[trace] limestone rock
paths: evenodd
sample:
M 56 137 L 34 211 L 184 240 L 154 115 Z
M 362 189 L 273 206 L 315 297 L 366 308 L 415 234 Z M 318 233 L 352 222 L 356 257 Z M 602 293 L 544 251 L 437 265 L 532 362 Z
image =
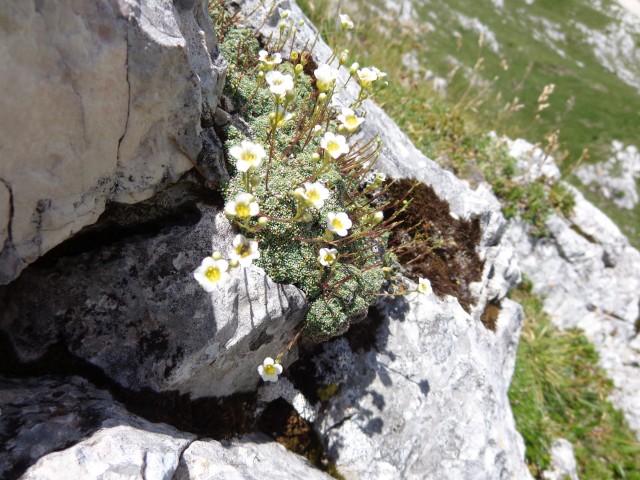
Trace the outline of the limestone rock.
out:
M 24 473 L 20 478 L 27 480 L 90 479 L 224 479 L 254 479 L 258 480 L 295 479 L 318 480 L 332 478 L 311 465 L 303 458 L 290 452 L 264 435 L 254 434 L 222 442 L 206 439 L 195 441 L 195 436 L 188 433 L 180 432 L 168 425 L 151 423 L 128 412 L 106 392 L 99 390 L 80 377 L 13 379 L 0 377 L 0 477 L 10 479 Z
M 568 440 L 559 438 L 554 440 L 552 445 L 550 454 L 551 458 L 549 470 L 543 472 L 542 477 L 546 480 L 579 480 L 573 446 Z
M 13 379 L 0 377 L 0 477 L 7 478 L 17 475 L 32 465 L 23 478 L 31 479 L 80 478 L 96 478 L 101 474 L 119 478 L 126 473 L 142 473 L 150 475 L 144 478 L 171 478 L 172 471 L 176 469 L 181 453 L 194 438 L 191 434 L 181 433 L 165 424 L 153 424 L 130 414 L 105 391 L 99 390 L 78 376 L 59 379 L 47 378 Z M 52 453 L 69 447 L 90 436 L 90 438 L 64 452 Z
M 281 445 L 260 434 L 253 434 L 229 441 L 218 442 L 214 441 L 197 441 L 191 444 L 182 457 L 173 480 L 188 480 L 193 479 L 204 480 L 227 479 L 275 480 L 280 479 L 330 480 L 332 477 L 314 468 L 303 458 L 288 451 Z
M 0 285 L 10 282 L 31 262 L 84 227 L 95 222 L 109 201 L 132 203 L 148 198 L 193 166 L 187 156 L 196 161 L 203 150 L 203 136 L 212 134 L 213 117 L 224 83 L 226 65 L 219 53 L 205 0 L 182 1 L 160 0 L 133 2 L 122 0 L 63 0 L 52 2 L 29 0 L 7 0 L 0 5 L 0 62 L 3 66 L 0 75 L 0 114 L 3 158 L 0 167 Z M 203 152 L 213 158 L 221 158 L 209 147 Z
M 79 253 L 60 256 L 51 266 L 40 264 L 28 267 L 18 279 L 0 290 L 0 330 L 7 333 L 21 361 L 35 360 L 43 355 L 48 347 L 59 341 L 73 354 L 101 368 L 110 377 L 126 388 L 137 390 L 148 387 L 158 391 L 177 390 L 193 397 L 230 395 L 235 392 L 254 390 L 260 380 L 256 367 L 268 356 L 275 357 L 295 335 L 295 330 L 306 314 L 307 304 L 303 293 L 293 286 L 274 284 L 261 268 L 253 266 L 234 270 L 231 281 L 209 295 L 193 279 L 193 272 L 203 258 L 217 250 L 226 254 L 236 233 L 215 204 L 204 203 L 205 193 L 190 184 L 182 183 L 137 206 L 126 209 L 122 216 L 135 223 L 137 212 L 144 217 L 164 208 L 170 214 L 165 227 L 156 232 L 123 229 L 111 233 L 99 232 L 86 240 Z M 285 363 L 295 360 L 294 349 L 285 358 Z M 109 236 L 113 237 L 108 243 L 93 243 Z
M 373 348 L 369 351 L 353 351 L 344 338 L 329 342 L 316 360 L 318 376 L 327 384 L 337 384 L 340 390 L 329 402 L 327 410 L 318 423 L 318 428 L 326 443 L 329 454 L 336 462 L 338 471 L 348 479 L 374 478 L 379 479 L 460 479 L 531 478 L 524 463 L 524 445 L 511 416 L 507 392 L 515 363 L 515 354 L 523 315 L 519 305 L 504 299 L 495 333 L 486 329 L 464 312 L 453 298 L 415 297 L 408 300 L 398 300 L 387 305 L 384 319 L 377 332 Z
M 520 268 L 533 283 L 534 291 L 543 298 L 545 310 L 556 325 L 563 329 L 580 328 L 595 346 L 600 356 L 600 363 L 616 386 L 612 399 L 614 404 L 623 411 L 631 427 L 640 433 L 640 338 L 638 334 L 640 309 L 640 254 L 606 215 L 585 199 L 579 191 L 568 185 L 574 195 L 576 204 L 572 214 L 567 218 L 552 216 L 547 222 L 550 238 L 532 239 L 527 233 L 526 226 L 519 222 L 512 222 L 505 235 L 505 242 L 511 245 L 518 257 Z

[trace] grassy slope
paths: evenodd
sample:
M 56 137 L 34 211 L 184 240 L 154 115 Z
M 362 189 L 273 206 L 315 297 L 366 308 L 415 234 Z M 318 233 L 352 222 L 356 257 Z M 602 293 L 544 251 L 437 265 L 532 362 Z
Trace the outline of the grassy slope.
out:
M 534 142 L 543 142 L 547 134 L 559 128 L 563 148 L 570 154 L 562 166 L 568 174 L 585 147 L 590 151 L 590 161 L 597 162 L 605 160 L 612 140 L 617 139 L 630 144 L 640 145 L 640 94 L 602 66 L 595 57 L 585 35 L 575 25 L 582 24 L 591 29 L 603 29 L 613 20 L 584 0 L 537 0 L 530 6 L 521 1 L 506 1 L 503 10 L 497 10 L 490 0 L 433 0 L 416 3 L 419 22 L 401 26 L 387 14 L 383 16 L 364 7 L 356 8 L 364 0 L 354 0 L 344 7 L 359 23 L 358 32 L 352 36 L 351 49 L 359 55 L 358 61 L 377 65 L 388 70 L 393 80 L 404 79 L 402 85 L 392 85 L 391 92 L 381 98 L 391 114 L 407 102 L 420 102 L 427 104 L 405 118 L 396 118 L 429 155 L 434 155 L 433 139 L 428 137 L 421 143 L 423 115 L 429 115 L 431 91 L 427 82 L 412 79 L 412 74 L 398 61 L 404 53 L 415 51 L 419 62 L 439 76 L 445 77 L 452 69 L 451 57 L 470 70 L 479 58 L 483 58 L 481 77 L 493 83 L 483 103 L 474 105 L 473 120 L 483 132 L 494 129 L 513 138 L 522 137 Z M 636 247 L 640 247 L 640 206 L 632 211 L 623 211 L 596 195 L 588 194 L 589 198 L 605 211 L 625 232 Z M 478 49 L 478 33 L 462 28 L 458 21 L 459 12 L 470 18 L 477 18 L 495 34 L 500 48 L 499 54 L 492 52 L 486 40 L 483 48 Z M 532 31 L 547 32 L 542 19 L 560 26 L 566 40 L 555 43 L 565 53 L 564 57 L 545 41 L 532 39 Z M 313 19 L 324 21 L 335 13 L 326 0 L 303 0 L 308 12 L 315 11 Z M 556 90 L 550 101 L 551 106 L 536 119 L 535 111 L 536 101 L 544 86 L 551 83 L 556 84 Z M 448 98 L 455 104 L 467 88 L 467 82 L 460 70 L 454 77 L 448 90 Z M 499 104 L 517 97 L 526 108 L 506 117 L 498 116 Z M 381 25 L 389 34 L 383 41 L 377 31 Z M 503 59 L 510 65 L 506 72 L 500 65 Z M 435 25 L 435 31 L 425 27 L 425 21 Z M 458 41 L 456 32 L 462 34 L 462 41 Z M 499 93 L 501 97 L 500 103 L 495 100 Z

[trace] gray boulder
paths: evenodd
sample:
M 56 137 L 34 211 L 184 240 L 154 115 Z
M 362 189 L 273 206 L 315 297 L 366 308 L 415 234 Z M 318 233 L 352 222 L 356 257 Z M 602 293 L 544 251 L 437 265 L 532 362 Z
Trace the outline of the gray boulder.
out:
M 523 317 L 520 305 L 504 299 L 495 332 L 489 331 L 468 315 L 451 296 L 441 300 L 432 297 L 418 297 L 388 303 L 371 351 L 354 350 L 344 338 L 331 342 L 324 347 L 324 353 L 316 358 L 317 372 L 324 383 L 340 387 L 317 424 L 338 470 L 348 479 L 465 479 L 532 478 L 524 463 L 524 444 L 514 425 L 507 394 L 515 362 L 515 353 Z
M 219 53 L 205 0 L 180 1 L 164 0 L 133 2 L 122 0 L 63 0 L 52 2 L 29 0 L 8 0 L 0 4 L 0 62 L 3 66 L 0 75 L 0 117 L 3 160 L 0 165 L 0 285 L 10 282 L 30 263 L 84 227 L 96 221 L 109 201 L 132 203 L 147 199 L 159 189 L 177 180 L 201 155 L 211 162 L 221 158 L 219 143 L 213 131 L 213 117 L 224 84 L 226 65 Z M 219 165 L 209 168 L 224 176 Z
M 0 378 L 0 477 L 5 478 L 21 478 L 27 480 L 89 479 L 144 479 L 148 480 L 191 479 L 240 479 L 273 480 L 285 478 L 315 480 L 332 478 L 312 466 L 309 462 L 262 435 L 255 434 L 223 442 L 207 439 L 196 440 L 194 435 L 178 431 L 169 425 L 151 423 L 128 412 L 106 392 L 97 389 L 80 377 L 15 379 Z
M 0 290 L 0 329 L 8 335 L 20 361 L 38 360 L 54 343 L 59 342 L 73 354 L 97 366 L 124 388 L 138 390 L 147 387 L 157 391 L 177 390 L 194 398 L 205 396 L 223 396 L 255 389 L 260 381 L 257 368 L 267 356 L 275 358 L 295 335 L 295 330 L 306 314 L 307 304 L 303 293 L 293 286 L 274 284 L 260 267 L 234 269 L 230 283 L 208 294 L 193 279 L 193 272 L 203 258 L 217 249 L 225 255 L 236 233 L 215 203 L 205 203 L 206 191 L 187 183 L 180 183 L 138 206 L 126 208 L 112 220 L 122 228 L 114 233 L 99 230 L 82 244 L 79 252 L 58 258 L 49 266 L 41 262 L 26 269 L 18 279 Z M 136 229 L 128 231 L 118 219 L 122 217 L 136 225 L 138 215 L 161 226 L 158 233 Z M 295 360 L 295 349 L 285 356 L 285 364 Z M 161 228 L 163 215 L 168 226 Z
M 99 475 L 113 475 L 120 479 L 125 472 L 150 474 L 147 478 L 171 478 L 171 472 L 176 469 L 182 452 L 194 439 L 193 435 L 181 433 L 165 424 L 153 424 L 130 414 L 121 404 L 114 402 L 106 391 L 99 390 L 80 377 L 15 379 L 0 377 L 0 477 L 6 478 L 12 477 L 31 467 L 23 478 L 95 478 Z M 69 448 L 66 452 L 52 453 Z M 78 455 L 74 459 L 70 452 Z

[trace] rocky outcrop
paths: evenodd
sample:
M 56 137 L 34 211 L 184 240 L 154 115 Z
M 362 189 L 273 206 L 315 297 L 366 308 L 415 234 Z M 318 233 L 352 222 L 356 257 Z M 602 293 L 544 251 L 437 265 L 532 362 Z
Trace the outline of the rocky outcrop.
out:
M 144 200 L 191 168 L 200 154 L 210 162 L 221 159 L 220 144 L 213 130 L 213 117 L 224 83 L 226 66 L 218 51 L 205 0 L 189 1 L 158 0 L 139 2 L 116 0 L 38 2 L 34 0 L 11 0 L 0 4 L 0 62 L 3 66 L 0 76 L 0 122 L 2 126 L 2 161 L 0 165 L 0 285 L 10 282 L 29 264 L 85 226 L 95 222 L 109 201 L 131 203 Z M 213 166 L 219 175 L 224 175 L 223 168 Z
M 614 404 L 623 411 L 631 427 L 640 433 L 640 337 L 639 333 L 640 321 L 640 254 L 606 215 L 585 199 L 579 191 L 568 185 L 574 195 L 576 204 L 572 214 L 567 219 L 554 214 L 546 223 L 550 234 L 549 238 L 536 239 L 529 235 L 525 223 L 511 222 L 504 240 L 512 246 L 518 257 L 520 268 L 533 283 L 534 291 L 543 298 L 545 309 L 555 324 L 564 329 L 581 328 L 600 354 L 600 363 L 616 386 L 612 399 Z M 520 157 L 527 154 L 527 149 L 512 153 Z
M 319 382 L 339 391 L 328 402 L 328 408 L 316 425 L 340 473 L 350 478 L 531 478 L 523 460 L 523 443 L 515 428 L 507 396 L 522 317 L 521 308 L 503 298 L 520 277 L 511 248 L 500 243 L 506 225 L 499 203 L 487 189 L 472 190 L 452 174 L 442 169 L 416 149 L 390 118 L 373 102 L 365 101 L 363 107 L 366 119 L 356 140 L 377 135 L 382 141 L 382 151 L 375 168 L 395 178 L 412 178 L 422 181 L 449 204 L 452 219 L 479 219 L 482 232 L 477 251 L 484 263 L 484 271 L 472 288 L 475 301 L 470 313 L 465 312 L 454 297 L 438 299 L 434 296 L 394 302 L 385 308 L 378 327 L 366 324 L 359 334 L 376 337 L 370 351 L 358 351 L 342 339 L 328 343 L 322 356 L 316 359 Z M 253 12 L 244 22 L 257 29 L 264 38 L 277 37 L 281 9 L 291 9 L 290 21 L 297 27 L 293 49 L 302 49 L 305 44 L 314 44 L 314 57 L 318 63 L 331 57 L 331 49 L 320 39 L 314 41 L 317 34 L 294 2 L 283 1 L 270 11 L 257 0 L 239 1 L 242 12 Z M 489 304 L 502 305 L 495 332 L 486 329 L 479 320 Z M 353 81 L 338 93 L 337 103 L 352 104 L 357 94 Z M 340 84 L 347 80 L 348 72 L 342 68 Z
M 260 380 L 256 370 L 266 356 L 275 357 L 295 335 L 295 330 L 306 315 L 307 304 L 303 294 L 296 287 L 273 283 L 262 269 L 254 266 L 236 269 L 229 283 L 208 294 L 193 279 L 193 269 L 215 249 L 226 253 L 236 233 L 214 202 L 206 203 L 208 190 L 183 182 L 134 207 L 124 208 L 110 219 L 121 226 L 114 232 L 98 230 L 78 246 L 79 251 L 64 253 L 49 265 L 40 264 L 27 268 L 18 279 L 0 290 L 0 329 L 7 333 L 20 360 L 26 362 L 41 358 L 50 347 L 59 341 L 71 353 L 97 366 L 124 388 L 136 390 L 147 387 L 157 391 L 177 390 L 193 397 L 229 395 L 236 392 L 254 390 Z M 169 225 L 159 231 L 143 233 L 144 222 L 161 224 L 163 218 Z M 126 222 L 137 223 L 137 229 L 126 232 Z M 295 359 L 295 349 L 284 361 L 288 363 Z M 114 241 L 99 244 L 110 236 Z
M 387 304 L 371 350 L 356 350 L 343 338 L 324 345 L 324 353 L 315 359 L 318 376 L 326 383 L 338 388 L 338 393 L 328 401 L 328 405 L 317 426 L 340 473 L 348 479 L 461 479 L 531 478 L 523 461 L 524 445 L 515 428 L 508 401 L 507 392 L 515 363 L 515 352 L 523 317 L 520 305 L 504 299 L 495 332 L 486 329 L 468 315 L 452 297 L 441 300 L 433 297 L 416 296 Z
M 4 478 L 15 478 L 25 472 L 20 478 L 37 480 L 69 478 L 78 479 L 108 478 L 113 479 L 178 479 L 250 478 L 263 480 L 281 478 L 316 480 L 332 478 L 311 466 L 308 462 L 262 435 L 252 435 L 220 443 L 210 439 L 196 440 L 194 435 L 178 431 L 171 426 L 149 422 L 128 412 L 106 392 L 97 389 L 79 377 L 14 379 L 0 377 L 0 475 Z

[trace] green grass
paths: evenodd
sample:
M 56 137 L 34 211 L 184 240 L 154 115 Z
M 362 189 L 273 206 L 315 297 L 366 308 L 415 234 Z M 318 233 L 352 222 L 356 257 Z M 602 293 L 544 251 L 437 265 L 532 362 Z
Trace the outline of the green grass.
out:
M 490 0 L 432 0 L 428 2 L 415 2 L 418 18 L 416 25 L 401 25 L 391 16 L 372 12 L 365 4 L 381 4 L 380 0 L 372 2 L 356 0 L 346 9 L 356 22 L 357 28 L 348 47 L 360 53 L 356 59 L 362 64 L 372 64 L 389 72 L 390 87 L 376 98 L 423 151 L 434 159 L 459 155 L 448 147 L 460 145 L 472 153 L 449 159 L 464 177 L 474 166 L 459 166 L 475 152 L 474 138 L 491 130 L 542 144 L 551 132 L 560 130 L 561 149 L 555 157 L 562 157 L 561 150 L 568 154 L 560 166 L 568 177 L 585 147 L 589 149 L 591 162 L 606 161 L 613 138 L 634 145 L 640 144 L 640 96 L 636 90 L 602 67 L 594 55 L 585 35 L 576 26 L 577 22 L 595 30 L 604 28 L 613 20 L 583 0 L 535 1 L 532 5 L 507 1 L 499 14 Z M 399 61 L 406 52 L 415 52 L 421 65 L 445 78 L 452 69 L 451 58 L 455 58 L 464 68 L 471 69 L 480 57 L 484 60 L 478 75 L 488 86 L 468 90 L 468 78 L 459 70 L 451 81 L 445 101 L 439 100 L 428 82 L 414 76 Z M 640 206 L 631 211 L 621 211 L 598 195 L 588 194 L 590 198 L 618 224 L 636 247 L 640 247 Z M 300 4 L 330 41 L 334 30 L 335 6 L 326 0 L 301 0 Z M 434 118 L 443 124 L 439 109 L 448 108 L 464 118 L 469 135 L 463 139 L 452 139 L 453 145 L 444 145 Z M 492 52 L 485 41 L 484 48 L 478 48 L 478 33 L 464 29 L 458 22 L 456 12 L 462 12 L 468 17 L 477 18 L 495 34 L 500 48 L 499 54 Z M 532 38 L 532 30 L 544 30 L 537 19 L 558 23 L 567 40 L 558 44 L 565 53 L 564 57 L 546 43 Z M 537 99 L 544 86 L 553 83 L 557 86 L 550 100 L 551 107 L 536 115 Z M 521 111 L 503 114 L 505 103 L 515 98 L 525 106 Z M 425 22 L 435 24 L 435 32 L 424 28 Z M 501 65 L 503 59 L 510 65 L 506 72 Z M 460 43 L 453 32 L 462 34 Z
M 509 394 L 517 428 L 525 440 L 527 462 L 533 474 L 539 476 L 549 463 L 549 449 L 554 438 L 562 437 L 573 443 L 580 477 L 586 479 L 640 479 L 640 443 L 626 423 L 622 414 L 607 399 L 612 390 L 612 383 L 597 364 L 598 356 L 594 348 L 581 332 L 575 330 L 559 331 L 544 312 L 541 300 L 532 293 L 530 284 L 526 282 L 512 293 L 512 298 L 523 305 L 526 317 L 517 354 L 516 366 Z

